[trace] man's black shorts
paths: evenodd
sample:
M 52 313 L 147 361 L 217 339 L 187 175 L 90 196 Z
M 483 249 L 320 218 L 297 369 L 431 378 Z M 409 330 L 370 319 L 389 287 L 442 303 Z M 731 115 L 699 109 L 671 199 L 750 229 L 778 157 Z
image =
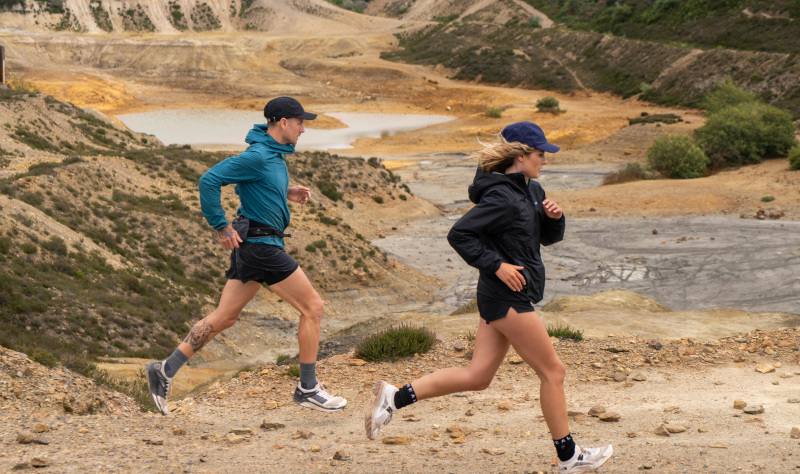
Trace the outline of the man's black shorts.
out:
M 273 245 L 263 244 L 251 244 L 243 241 L 238 249 L 234 249 L 231 253 L 231 265 L 224 275 L 229 279 L 239 280 L 245 283 L 252 281 L 257 281 L 262 284 L 273 285 L 284 280 L 297 270 L 299 266 L 293 258 L 286 253 L 284 249 Z

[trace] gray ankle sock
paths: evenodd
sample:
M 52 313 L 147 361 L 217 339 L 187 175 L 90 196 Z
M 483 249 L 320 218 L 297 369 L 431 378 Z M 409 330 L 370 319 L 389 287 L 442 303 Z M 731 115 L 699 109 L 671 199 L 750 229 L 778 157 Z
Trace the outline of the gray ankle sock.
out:
M 184 354 L 180 350 L 176 348 L 174 352 L 166 360 L 164 364 L 164 371 L 167 376 L 171 378 L 175 376 L 179 369 L 188 361 L 189 357 Z
M 317 383 L 315 370 L 316 368 L 316 362 L 312 363 L 300 363 L 300 381 L 302 388 L 306 389 L 310 389 L 314 387 Z

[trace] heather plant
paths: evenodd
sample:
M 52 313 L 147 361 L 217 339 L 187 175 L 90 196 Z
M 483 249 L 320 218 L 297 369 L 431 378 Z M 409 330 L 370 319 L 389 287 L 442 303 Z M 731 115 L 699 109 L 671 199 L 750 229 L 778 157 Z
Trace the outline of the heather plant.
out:
M 382 361 L 389 360 L 393 361 L 397 359 L 427 352 L 433 347 L 436 337 L 432 330 L 422 327 L 423 328 L 402 325 L 397 328 L 393 327 L 370 336 L 357 346 L 355 353 L 357 357 L 367 361 Z

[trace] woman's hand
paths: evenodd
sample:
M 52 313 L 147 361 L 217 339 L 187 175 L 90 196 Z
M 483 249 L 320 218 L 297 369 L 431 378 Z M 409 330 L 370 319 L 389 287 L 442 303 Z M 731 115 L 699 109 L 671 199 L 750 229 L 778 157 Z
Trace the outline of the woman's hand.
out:
M 298 185 L 288 188 L 287 193 L 287 198 L 292 201 L 297 202 L 301 204 L 305 204 L 310 198 L 310 189 L 303 186 Z
M 512 290 L 517 292 L 522 290 L 526 283 L 523 274 L 520 272 L 525 268 L 520 266 L 510 264 L 503 262 L 500 267 L 496 272 L 496 276 L 508 286 Z
M 542 203 L 545 212 L 548 217 L 555 219 L 559 219 L 562 217 L 563 213 L 559 206 L 554 202 L 546 198 Z
M 231 249 L 238 248 L 242 240 L 237 232 L 233 229 L 231 225 L 229 225 L 217 231 L 218 233 L 218 239 L 222 246 L 226 249 Z

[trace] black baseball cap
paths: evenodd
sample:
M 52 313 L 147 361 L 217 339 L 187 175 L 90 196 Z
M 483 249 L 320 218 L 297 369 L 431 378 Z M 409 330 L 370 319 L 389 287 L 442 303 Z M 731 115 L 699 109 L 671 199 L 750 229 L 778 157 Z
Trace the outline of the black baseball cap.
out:
M 305 120 L 312 120 L 316 118 L 318 114 L 309 113 L 305 111 L 300 103 L 296 99 L 289 97 L 279 97 L 269 101 L 264 108 L 264 115 L 269 123 L 277 122 L 284 118 L 299 118 Z

